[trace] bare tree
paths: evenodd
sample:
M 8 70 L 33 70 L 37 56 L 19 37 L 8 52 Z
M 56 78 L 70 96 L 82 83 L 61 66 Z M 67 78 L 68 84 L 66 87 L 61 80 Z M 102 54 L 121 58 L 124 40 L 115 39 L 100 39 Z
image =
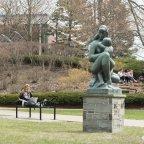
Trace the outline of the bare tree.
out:
M 5 33 L 9 33 L 11 29 L 12 29 L 16 30 L 21 23 L 22 21 L 20 15 L 20 7 L 18 3 L 18 0 L 10 0 L 4 1 L 6 0 L 1 0 L 0 7 L 1 11 L 3 15 L 3 23 L 4 33 L 7 32 Z
M 33 24 L 38 24 L 47 23 L 48 19 L 48 15 L 45 14 L 47 13 L 49 6 L 49 1 L 47 0 L 28 0 L 22 1 L 24 0 L 19 0 L 21 6 L 22 12 L 23 13 L 25 18 L 26 18 L 25 24 L 27 25 L 27 32 L 28 40 L 31 41 L 32 41 L 32 32 Z
M 87 36 L 86 37 L 83 30 L 82 32 L 82 28 L 84 30 L 85 28 L 85 31 L 88 27 L 87 23 L 89 22 L 90 24 L 91 19 L 90 15 L 92 15 L 92 11 L 91 7 L 88 6 L 88 4 L 87 0 L 59 0 L 57 3 L 58 7 L 56 11 L 60 11 L 59 12 L 56 16 L 55 14 L 55 19 L 59 18 L 58 19 L 60 20 L 58 20 L 60 24 L 59 25 L 59 30 L 61 33 L 63 37 L 67 38 L 68 44 L 71 46 L 72 41 L 75 41 L 76 38 L 78 43 L 79 39 L 81 41 L 85 36 L 85 40 L 86 40 Z M 83 32 L 83 35 L 80 34 L 82 34 Z
M 103 0 L 97 0 L 98 2 L 98 17 L 99 25 L 101 25 L 102 21 L 102 8 Z
M 94 31 L 96 32 L 98 27 L 102 24 L 107 25 L 109 29 L 110 37 L 112 37 L 113 42 L 113 46 L 115 47 L 114 53 L 116 54 L 114 55 L 120 55 L 128 52 L 128 48 L 132 45 L 133 37 L 133 32 L 130 27 L 129 20 L 130 13 L 129 10 L 123 2 L 122 0 L 99 0 L 95 1 L 92 1 L 96 3 L 95 9 L 96 7 L 96 26 Z
M 134 23 L 136 27 L 137 31 L 137 33 L 141 41 L 143 46 L 144 46 L 144 40 L 141 33 L 141 28 L 144 28 L 143 21 L 144 23 L 144 18 L 142 16 L 144 13 L 144 4 L 142 5 L 139 4 L 133 0 L 128 0 L 128 5 L 129 3 L 130 10 L 132 14 L 134 19 Z

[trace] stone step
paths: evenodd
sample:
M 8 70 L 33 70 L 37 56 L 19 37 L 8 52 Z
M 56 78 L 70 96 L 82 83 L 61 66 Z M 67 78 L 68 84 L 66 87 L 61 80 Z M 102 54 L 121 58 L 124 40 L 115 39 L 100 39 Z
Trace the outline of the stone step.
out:
M 132 93 L 139 92 L 143 92 L 144 85 L 142 85 L 144 84 L 139 82 L 137 83 L 119 83 L 117 86 L 121 88 L 124 94 L 125 93 Z

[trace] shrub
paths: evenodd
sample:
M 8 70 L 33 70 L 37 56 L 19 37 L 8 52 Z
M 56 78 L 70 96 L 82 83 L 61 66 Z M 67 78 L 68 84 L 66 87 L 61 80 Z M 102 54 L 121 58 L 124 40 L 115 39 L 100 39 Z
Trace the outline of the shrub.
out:
M 82 105 L 82 99 L 83 95 L 86 95 L 82 92 L 50 92 L 48 93 L 33 93 L 33 94 L 34 97 L 38 97 L 39 101 L 41 101 L 45 99 L 52 100 L 53 105 L 54 104 L 61 105 L 78 106 Z M 0 104 L 3 105 L 14 105 L 18 99 L 18 95 L 20 94 L 1 94 L 0 97 Z M 54 100 L 51 99 L 55 98 L 54 99 Z
M 60 87 L 60 90 L 69 90 L 73 91 L 76 90 L 80 90 L 82 91 L 86 89 L 90 78 L 90 73 L 88 71 L 80 69 L 69 69 L 68 72 L 67 76 L 61 76 L 58 78 L 58 82 Z
M 40 98 L 39 99 L 40 101 L 44 99 L 46 99 L 50 100 L 54 98 L 53 103 L 57 104 L 58 105 L 63 105 L 76 106 L 80 105 L 81 107 L 82 103 L 82 97 L 86 94 L 82 92 L 51 92 L 49 93 L 37 93 L 33 95 Z
M 80 60 L 83 58 L 73 57 L 73 56 L 71 57 L 57 56 L 54 54 L 50 55 L 41 55 L 43 56 L 35 55 L 27 55 L 23 57 L 23 61 L 25 64 L 38 65 L 42 65 L 44 63 L 45 66 L 53 65 L 55 67 L 62 67 L 63 65 L 67 65 L 73 68 L 77 68 L 80 67 Z
M 0 94 L 0 104 L 3 105 L 14 105 L 15 103 L 18 99 L 18 94 Z
M 132 106 L 130 105 L 135 106 L 144 107 L 144 94 L 142 93 L 135 93 L 133 94 L 126 94 L 125 104 L 127 106 L 125 107 Z
M 82 107 L 82 103 L 83 103 L 82 99 L 85 94 L 84 92 L 51 92 L 49 93 L 34 93 L 33 95 L 34 97 L 38 97 L 40 101 L 44 99 L 52 100 L 54 97 L 54 101 L 53 99 L 52 103 L 57 105 L 60 106 L 77 106 Z M 139 93 L 135 94 L 125 94 L 127 95 L 125 101 L 126 107 L 131 106 L 129 105 L 144 107 L 144 94 L 142 93 Z M 1 94 L 0 97 L 0 104 L 3 105 L 14 105 L 18 98 L 18 94 Z

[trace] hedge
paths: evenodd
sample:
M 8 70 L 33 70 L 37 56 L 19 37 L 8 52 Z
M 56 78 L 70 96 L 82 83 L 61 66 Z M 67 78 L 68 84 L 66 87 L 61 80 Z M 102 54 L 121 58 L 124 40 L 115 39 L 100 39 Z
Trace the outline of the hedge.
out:
M 40 101 L 44 99 L 46 99 L 50 100 L 54 98 L 53 103 L 57 104 L 58 105 L 64 105 L 75 106 L 79 106 L 77 105 L 81 106 L 82 104 L 82 98 L 85 94 L 82 92 L 52 92 L 48 93 L 36 93 L 32 95 L 38 97 Z
M 80 67 L 80 62 L 82 58 L 77 57 L 73 56 L 68 57 L 70 56 L 65 57 L 67 56 L 58 56 L 53 54 L 51 55 L 41 55 L 43 56 L 35 55 L 27 55 L 23 57 L 23 63 L 27 64 L 36 65 L 42 65 L 44 63 L 45 66 L 53 65 L 55 67 L 62 67 L 63 65 L 67 65 L 73 68 L 77 68 Z
M 130 106 L 134 106 L 143 107 L 144 109 L 144 93 L 135 93 L 131 94 L 127 93 L 126 95 L 125 104 L 127 107 Z
M 38 97 L 38 100 L 41 101 L 45 99 L 49 100 L 50 102 L 52 99 L 52 103 L 54 103 L 58 105 L 59 105 L 63 106 L 61 105 L 77 106 L 82 106 L 82 99 L 83 95 L 86 95 L 82 92 L 51 92 L 47 93 L 33 93 L 33 94 L 34 97 Z M 18 99 L 19 94 L 0 94 L 0 105 L 15 105 L 15 104 Z
M 34 93 L 33 95 L 34 97 L 38 97 L 39 99 L 39 101 L 46 99 L 50 100 L 53 99 L 52 103 L 54 103 L 59 106 L 77 106 L 82 107 L 82 102 L 83 104 L 82 99 L 84 95 L 85 97 L 85 93 L 81 92 L 51 92 L 47 93 Z M 125 104 L 127 108 L 130 105 L 144 107 L 144 94 L 142 93 L 136 93 L 134 94 L 126 94 Z M 15 103 L 18 99 L 18 94 L 0 94 L 0 105 L 14 105 Z
M 15 103 L 18 99 L 18 94 L 0 94 L 0 104 L 3 105 L 14 105 Z

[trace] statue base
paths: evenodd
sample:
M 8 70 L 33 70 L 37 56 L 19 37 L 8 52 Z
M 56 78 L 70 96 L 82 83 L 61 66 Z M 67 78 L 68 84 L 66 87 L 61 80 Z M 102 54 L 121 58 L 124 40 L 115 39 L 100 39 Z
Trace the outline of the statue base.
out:
M 122 90 L 119 88 L 96 88 L 98 89 L 89 88 L 87 91 L 87 95 L 84 97 L 83 102 L 83 131 L 88 132 L 96 132 L 100 131 L 109 132 L 116 132 L 121 131 L 123 126 L 124 126 L 124 101 L 125 97 L 126 96 L 122 95 Z
M 117 95 L 115 96 L 120 95 L 118 96 L 122 95 L 122 89 L 121 89 L 118 87 L 111 85 L 106 85 L 108 84 L 104 85 L 100 87 L 97 88 L 93 86 L 94 87 L 90 87 L 87 89 L 87 93 L 92 95 L 95 94 L 93 95 L 98 94 L 102 95 L 100 96 L 105 95 L 114 95 L 112 96 Z

